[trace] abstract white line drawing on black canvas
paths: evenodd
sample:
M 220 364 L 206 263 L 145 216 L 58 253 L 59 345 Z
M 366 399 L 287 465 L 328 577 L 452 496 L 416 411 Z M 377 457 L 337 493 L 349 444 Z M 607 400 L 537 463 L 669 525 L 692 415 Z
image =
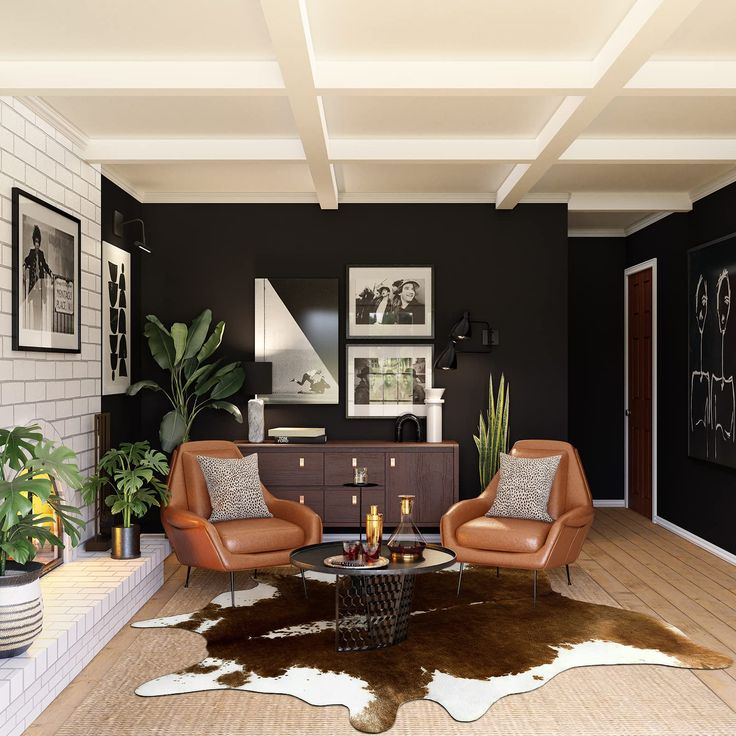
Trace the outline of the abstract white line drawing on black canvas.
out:
M 708 306 L 708 294 L 707 283 L 704 277 L 700 274 L 695 294 L 696 319 L 699 333 L 699 370 L 692 371 L 691 378 L 690 407 L 690 424 L 691 432 L 702 433 L 705 438 L 706 450 L 706 456 L 709 456 L 709 446 L 708 435 L 711 425 L 711 379 L 710 372 L 703 369 L 703 334 L 705 329 Z
M 719 276 L 717 284 L 717 310 L 718 325 L 721 336 L 721 358 L 720 375 L 713 374 L 711 381 L 711 395 L 710 399 L 713 425 L 715 430 L 715 438 L 714 453 L 717 458 L 719 441 L 734 441 L 734 426 L 736 410 L 736 394 L 733 375 L 726 377 L 724 369 L 724 356 L 725 340 L 730 310 L 731 292 L 730 281 L 728 271 L 724 268 Z

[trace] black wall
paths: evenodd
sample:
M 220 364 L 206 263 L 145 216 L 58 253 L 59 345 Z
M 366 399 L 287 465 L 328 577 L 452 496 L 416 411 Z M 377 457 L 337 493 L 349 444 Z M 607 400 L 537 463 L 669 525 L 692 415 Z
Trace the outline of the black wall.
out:
M 341 205 L 338 211 L 323 211 L 313 205 L 148 205 L 143 207 L 148 241 L 154 254 L 142 258 L 138 282 L 142 315 L 154 313 L 166 323 L 190 320 L 206 307 L 228 324 L 221 352 L 225 358 L 248 360 L 253 359 L 253 278 L 258 276 L 291 277 L 334 277 L 340 279 L 341 312 L 345 304 L 345 269 L 347 264 L 432 264 L 435 268 L 435 352 L 444 348 L 451 325 L 468 309 L 475 318 L 487 320 L 500 332 L 500 345 L 489 355 L 460 355 L 457 372 L 435 372 L 435 385 L 447 386 L 443 435 L 461 443 L 461 496 L 468 497 L 478 494 L 477 455 L 472 438 L 481 408 L 486 405 L 489 371 L 497 380 L 502 370 L 511 383 L 511 439 L 528 437 L 566 438 L 568 429 L 568 296 L 567 219 L 564 205 L 522 205 L 507 213 L 486 205 Z M 341 402 L 339 406 L 266 406 L 266 425 L 325 425 L 330 439 L 391 439 L 394 420 L 346 420 L 344 402 L 345 323 L 340 313 Z M 223 412 L 209 412 L 196 419 L 192 438 L 244 438 L 248 430 Z M 143 397 L 140 434 L 154 440 L 165 405 L 156 394 Z M 163 378 L 144 347 L 140 377 Z M 246 395 L 235 399 L 245 413 Z
M 623 272 L 625 267 L 626 247 L 624 238 L 569 238 L 569 440 L 579 450 L 594 499 L 624 499 L 624 381 L 624 307 Z
M 104 177 L 102 177 L 102 239 L 131 253 L 132 287 L 130 291 L 131 333 L 131 359 L 129 367 L 133 380 L 137 380 L 140 370 L 140 331 L 138 327 L 141 316 L 141 292 L 138 286 L 141 251 L 132 245 L 135 238 L 141 236 L 137 225 L 132 224 L 123 228 L 123 237 L 116 236 L 113 231 L 113 214 L 115 210 L 122 212 L 125 220 L 143 217 L 143 206 L 135 199 Z M 122 394 L 102 396 L 101 403 L 102 412 L 111 412 L 111 443 L 113 448 L 123 441 L 137 440 L 140 429 L 140 399 Z M 102 279 L 102 288 L 104 293 L 108 276 L 103 270 Z M 103 345 L 102 355 L 108 354 Z
M 731 185 L 696 203 L 691 213 L 674 214 L 627 238 L 627 266 L 656 257 L 658 272 L 658 512 L 660 516 L 730 552 L 736 553 L 736 538 L 733 531 L 736 514 L 736 471 L 687 457 L 688 396 L 687 331 L 689 303 L 687 291 L 687 249 L 736 231 L 736 185 Z

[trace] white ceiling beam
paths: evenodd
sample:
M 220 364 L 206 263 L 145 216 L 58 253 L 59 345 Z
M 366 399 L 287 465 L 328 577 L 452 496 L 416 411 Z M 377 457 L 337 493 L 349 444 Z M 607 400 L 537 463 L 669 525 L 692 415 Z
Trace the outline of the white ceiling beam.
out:
M 468 163 L 497 162 L 517 162 L 534 160 L 536 153 L 536 143 L 534 139 L 457 139 L 331 139 L 329 143 L 330 160 L 336 162 L 360 161 L 389 162 L 403 161 L 420 162 L 464 162 Z
M 249 95 L 284 95 L 285 91 L 279 65 L 273 61 L 117 61 L 87 60 L 83 61 L 0 61 L 0 95 L 25 96 L 98 96 Z
M 736 139 L 708 139 L 704 138 L 690 139 L 593 139 L 579 138 L 572 143 L 559 159 L 559 163 L 711 163 L 736 162 Z
M 637 0 L 605 44 L 595 59 L 596 76 L 593 89 L 586 97 L 567 96 L 558 110 L 548 122 L 539 137 L 539 156 L 529 165 L 516 166 L 497 191 L 496 208 L 511 209 L 535 185 L 563 153 L 622 89 L 634 74 L 684 21 L 697 6 L 701 0 Z
M 650 212 L 660 210 L 685 212 L 692 210 L 692 202 L 688 192 L 571 192 L 568 204 L 568 210 L 572 212 Z
M 316 61 L 314 66 L 315 84 L 318 94 L 348 96 L 425 96 L 562 95 L 585 91 L 593 87 L 594 69 L 590 62 L 546 61 L 542 62 L 508 61 Z
M 141 163 L 199 161 L 306 161 L 300 139 L 272 139 L 268 140 L 250 139 L 90 139 L 84 149 L 85 159 L 90 162 L 107 164 L 118 163 Z
M 716 60 L 664 61 L 657 60 L 646 62 L 624 87 L 622 94 L 628 96 L 731 96 L 736 94 L 736 61 L 720 61 Z
M 308 22 L 305 0 L 261 0 L 261 5 L 285 85 L 292 111 L 320 205 L 322 209 L 337 209 L 338 195 L 334 169 L 329 160 L 327 130 L 322 102 L 316 91 L 313 72 L 314 56 Z

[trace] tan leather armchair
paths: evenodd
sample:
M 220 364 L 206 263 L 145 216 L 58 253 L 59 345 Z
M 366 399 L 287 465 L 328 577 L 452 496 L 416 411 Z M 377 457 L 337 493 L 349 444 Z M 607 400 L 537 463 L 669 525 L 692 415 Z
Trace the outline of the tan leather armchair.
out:
M 162 508 L 161 517 L 165 531 L 179 562 L 188 567 L 185 587 L 188 587 L 191 568 L 197 567 L 230 573 L 231 600 L 234 607 L 234 572 L 264 567 L 290 564 L 289 555 L 297 547 L 322 542 L 322 523 L 320 517 L 309 508 L 295 502 L 276 498 L 262 485 L 265 502 L 274 518 L 232 520 L 212 523 L 208 520 L 212 510 L 204 476 L 196 458 L 200 455 L 214 457 L 240 459 L 242 455 L 237 445 L 228 441 L 200 441 L 183 443 L 173 454 L 168 482 L 170 497 L 168 505 Z
M 548 440 L 523 440 L 514 444 L 511 455 L 526 457 L 539 457 L 562 455 L 548 501 L 548 512 L 555 522 L 549 523 L 541 521 L 485 516 L 495 500 L 499 478 L 498 472 L 488 486 L 477 498 L 461 501 L 452 506 L 441 520 L 441 537 L 443 545 L 454 550 L 461 565 L 458 589 L 459 594 L 464 563 L 533 570 L 533 595 L 536 603 L 537 571 L 565 565 L 570 584 L 569 564 L 577 559 L 593 519 L 594 513 L 591 495 L 577 450 L 567 442 Z

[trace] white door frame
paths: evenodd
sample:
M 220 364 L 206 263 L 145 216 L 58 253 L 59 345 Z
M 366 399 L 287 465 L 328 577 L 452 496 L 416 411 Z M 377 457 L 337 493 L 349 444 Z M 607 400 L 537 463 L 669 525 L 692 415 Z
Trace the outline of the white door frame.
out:
M 657 259 L 654 258 L 625 269 L 624 274 L 624 444 L 624 504 L 628 508 L 629 492 L 629 431 L 628 417 L 625 413 L 628 409 L 628 393 L 629 389 L 628 368 L 629 353 L 628 344 L 628 276 L 652 268 L 652 432 L 651 436 L 652 446 L 652 520 L 657 519 L 657 369 L 657 356 L 658 352 L 657 331 Z

